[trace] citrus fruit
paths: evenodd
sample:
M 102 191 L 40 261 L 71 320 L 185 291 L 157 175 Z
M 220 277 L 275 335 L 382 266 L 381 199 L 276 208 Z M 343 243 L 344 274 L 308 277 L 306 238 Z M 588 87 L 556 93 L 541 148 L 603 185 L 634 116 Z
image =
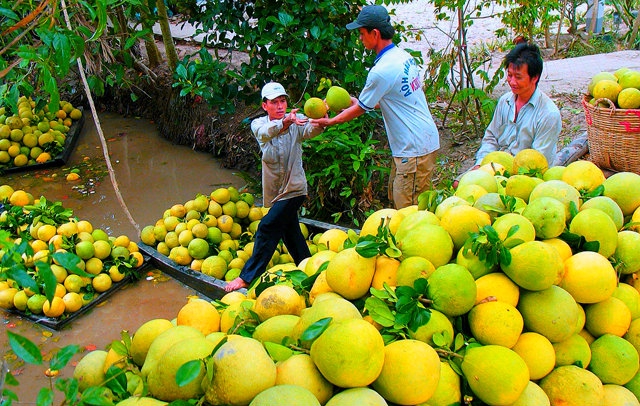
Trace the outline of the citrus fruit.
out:
M 460 249 L 468 238 L 470 233 L 477 233 L 481 227 L 491 225 L 491 218 L 487 213 L 472 206 L 460 205 L 450 208 L 445 212 L 440 220 L 440 224 L 449 234 L 454 244 L 454 248 L 456 252 Z
M 461 265 L 451 263 L 436 268 L 434 272 L 429 276 L 428 281 L 427 295 L 432 301 L 432 307 L 448 316 L 458 316 L 468 312 L 474 306 L 477 292 L 475 280 L 469 271 Z
M 639 358 L 637 350 L 627 341 L 623 338 L 612 334 L 604 334 L 590 344 L 592 358 L 588 368 L 592 372 L 601 380 L 603 384 L 614 384 L 623 385 L 630 381 L 638 371 L 639 367 Z
M 631 316 L 631 312 L 625 303 L 621 300 L 612 296 L 597 303 L 590 304 L 585 306 L 585 317 L 586 315 L 585 327 L 591 335 L 597 338 L 605 334 L 610 334 L 622 337 L 628 330 L 632 321 Z
M 618 234 L 616 226 L 611 217 L 601 210 L 593 208 L 593 209 L 580 210 L 571 221 L 569 225 L 569 231 L 574 234 L 581 236 L 588 242 L 596 241 L 599 244 L 598 253 L 607 258 L 613 255 L 616 250 L 618 238 Z
M 546 289 L 552 286 L 555 282 L 561 278 L 564 272 L 564 263 L 558 251 L 554 248 L 539 241 L 529 241 L 513 247 L 510 251 L 511 255 L 511 262 L 508 264 L 502 264 L 502 270 L 519 286 L 525 289 L 533 291 L 537 291 Z
M 516 153 L 513 160 L 512 174 L 524 174 L 542 177 L 548 168 L 549 167 L 549 163 L 544 155 L 539 151 L 531 148 L 527 148 Z
M 530 201 L 521 214 L 533 224 L 537 238 L 545 240 L 560 236 L 566 228 L 566 212 L 565 207 L 559 200 L 547 196 L 543 196 Z
M 581 334 L 574 334 L 562 341 L 552 343 L 555 354 L 555 366 L 577 365 L 583 368 L 587 368 L 591 360 L 591 350 L 587 341 Z
M 635 209 L 640 206 L 640 195 L 634 191 L 640 190 L 640 175 L 630 172 L 619 172 L 610 176 L 603 182 L 604 190 L 604 196 L 607 196 L 613 199 L 619 206 L 625 216 L 632 215 Z
M 304 114 L 308 117 L 312 119 L 318 119 L 326 116 L 327 112 L 327 107 L 322 99 L 315 97 L 311 97 L 305 101 L 303 108 Z
M 576 326 L 578 322 L 579 314 L 578 306 L 574 298 L 565 290 L 553 284 L 550 288 L 540 291 L 531 291 L 521 290 L 520 297 L 517 307 L 523 318 L 525 328 L 529 331 L 536 332 L 543 335 L 553 343 L 565 340 L 575 333 Z
M 351 97 L 346 89 L 339 86 L 334 85 L 329 88 L 325 97 L 327 105 L 331 111 L 335 112 L 339 112 L 347 108 L 351 105 Z
M 102 273 L 95 276 L 92 280 L 92 285 L 95 291 L 99 293 L 105 292 L 111 288 L 113 282 L 108 274 Z
M 556 368 L 540 381 L 540 386 L 547 395 L 552 405 L 574 406 L 595 405 L 604 405 L 604 392 L 603 385 L 599 378 L 590 371 L 574 365 L 562 366 Z
M 192 299 L 179 310 L 177 317 L 177 325 L 184 325 L 191 326 L 199 330 L 205 335 L 209 334 L 213 332 L 220 331 L 220 315 L 214 306 L 208 301 L 201 299 Z
M 475 281 L 477 289 L 476 298 L 476 305 L 484 301 L 490 301 L 495 300 L 507 303 L 516 307 L 519 299 L 519 287 L 505 274 L 501 272 L 494 272 L 480 277 Z
M 611 264 L 605 257 L 598 253 L 589 251 L 583 251 L 573 255 L 564 262 L 565 266 L 565 272 L 563 277 L 558 286 L 570 293 L 578 303 L 597 303 L 610 297 L 616 289 L 617 281 L 616 271 Z
M 589 208 L 593 208 L 598 209 L 610 216 L 613 221 L 615 225 L 617 230 L 621 229 L 624 223 L 624 216 L 620 208 L 615 201 L 609 197 L 605 196 L 598 196 L 589 199 L 582 203 L 579 210 L 581 211 Z
M 468 316 L 470 330 L 474 338 L 484 345 L 494 344 L 510 348 L 515 345 L 522 332 L 524 323 L 522 316 L 514 306 L 506 302 L 494 301 L 488 301 L 476 305 L 469 311 Z
M 603 79 L 596 83 L 593 89 L 592 94 L 595 99 L 607 99 L 615 104 L 617 103 L 618 95 L 623 88 L 619 83 L 613 80 L 607 79 Z M 622 80 L 626 75 L 626 74 L 621 78 Z
M 62 299 L 64 303 L 65 313 L 73 313 L 79 310 L 83 305 L 83 303 L 81 295 L 75 292 L 69 292 L 64 295 Z
M 594 74 L 591 79 L 588 86 L 588 93 L 593 95 L 593 89 L 598 82 L 605 79 L 615 81 L 617 82 L 624 72 L 618 72 L 618 74 L 613 73 L 604 71 Z
M 630 87 L 632 88 L 624 88 L 618 95 L 618 106 L 622 109 L 636 109 L 640 108 L 640 90 L 636 88 Z

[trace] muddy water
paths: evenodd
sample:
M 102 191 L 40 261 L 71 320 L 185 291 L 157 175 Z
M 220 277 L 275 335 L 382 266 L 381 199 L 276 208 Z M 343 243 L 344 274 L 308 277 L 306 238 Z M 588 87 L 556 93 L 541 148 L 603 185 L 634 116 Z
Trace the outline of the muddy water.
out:
M 245 183 L 230 170 L 220 168 L 219 162 L 209 154 L 197 152 L 186 146 L 173 145 L 158 135 L 154 124 L 148 120 L 122 117 L 108 113 L 100 113 L 99 118 L 115 175 L 115 180 L 130 217 L 117 197 L 114 186 L 108 174 L 101 143 L 92 117 L 87 114 L 82 132 L 67 165 L 60 168 L 0 177 L 0 184 L 8 184 L 53 201 L 62 201 L 64 206 L 72 209 L 78 218 L 88 220 L 97 228 L 101 228 L 114 236 L 125 234 L 138 241 L 138 230 L 162 217 L 163 211 L 177 203 L 183 203 L 200 193 L 207 194 L 217 187 L 242 187 Z M 0 353 L 8 362 L 21 385 L 9 388 L 18 394 L 20 404 L 35 404 L 38 391 L 45 387 L 53 387 L 53 382 L 44 375 L 51 355 L 66 345 L 76 344 L 85 350 L 102 349 L 113 340 L 119 339 L 122 329 L 133 333 L 145 321 L 155 318 L 173 319 L 189 297 L 198 293 L 156 270 L 151 269 L 145 278 L 114 293 L 107 300 L 57 332 L 0 310 L 2 329 L 0 336 Z M 5 330 L 25 336 L 38 345 L 45 359 L 42 366 L 26 365 L 18 362 L 10 351 Z M 67 182 L 65 176 L 72 167 L 80 170 L 81 181 Z M 70 377 L 80 355 L 76 355 L 71 363 L 60 373 L 59 377 Z M 56 390 L 56 405 L 62 402 L 63 396 Z

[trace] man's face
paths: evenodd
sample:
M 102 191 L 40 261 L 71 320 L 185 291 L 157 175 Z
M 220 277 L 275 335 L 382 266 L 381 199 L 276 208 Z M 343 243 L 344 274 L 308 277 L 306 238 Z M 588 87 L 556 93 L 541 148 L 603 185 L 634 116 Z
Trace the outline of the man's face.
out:
M 512 91 L 516 95 L 521 95 L 532 94 L 535 90 L 536 85 L 540 77 L 538 76 L 531 78 L 528 73 L 528 65 L 524 64 L 518 67 L 510 64 L 507 69 L 507 81 Z
M 282 119 L 286 113 L 287 105 L 287 100 L 285 95 L 274 98 L 273 100 L 267 100 L 262 103 L 262 108 L 266 111 L 268 115 L 270 120 Z
M 359 31 L 359 37 L 365 48 L 369 50 L 374 49 L 380 34 L 379 30 L 375 29 L 369 31 L 362 27 L 358 29 Z

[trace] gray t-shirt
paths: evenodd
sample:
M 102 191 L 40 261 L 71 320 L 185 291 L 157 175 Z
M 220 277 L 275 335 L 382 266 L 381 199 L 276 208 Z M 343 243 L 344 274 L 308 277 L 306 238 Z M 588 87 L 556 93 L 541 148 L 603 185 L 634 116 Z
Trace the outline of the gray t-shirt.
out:
M 365 111 L 371 111 L 379 104 L 383 117 L 391 151 L 394 157 L 416 157 L 428 154 L 439 149 L 440 145 L 438 131 L 428 107 L 422 86 L 422 82 L 419 68 L 415 60 L 410 54 L 392 44 L 381 51 L 368 75 L 366 84 L 359 97 L 359 104 Z

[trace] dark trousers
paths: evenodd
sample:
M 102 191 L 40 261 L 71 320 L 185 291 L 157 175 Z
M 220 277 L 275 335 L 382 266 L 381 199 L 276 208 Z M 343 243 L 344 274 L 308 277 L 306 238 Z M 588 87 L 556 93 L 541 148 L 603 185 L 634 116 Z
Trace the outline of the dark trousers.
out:
M 260 221 L 254 240 L 254 246 L 252 255 L 248 260 L 242 270 L 240 276 L 242 280 L 249 284 L 258 276 L 265 272 L 268 264 L 271 259 L 281 238 L 296 264 L 300 263 L 304 259 L 310 256 L 310 251 L 300 228 L 298 216 L 298 211 L 307 196 L 300 196 L 293 198 L 279 201 L 273 204 L 266 215 Z

